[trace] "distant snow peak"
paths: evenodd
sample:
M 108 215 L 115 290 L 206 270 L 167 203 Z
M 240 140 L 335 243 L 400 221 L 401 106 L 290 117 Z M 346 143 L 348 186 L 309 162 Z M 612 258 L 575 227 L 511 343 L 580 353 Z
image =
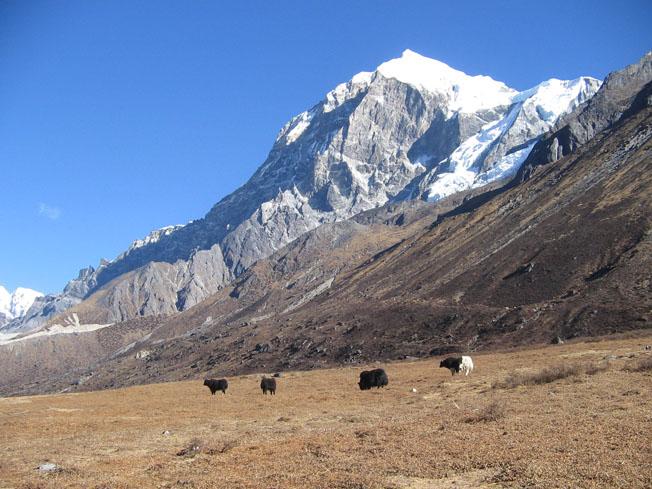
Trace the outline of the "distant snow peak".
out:
M 599 80 L 589 77 L 581 77 L 573 80 L 567 80 L 551 79 L 543 82 L 531 89 L 518 93 L 514 98 L 515 103 L 520 102 L 533 105 L 540 119 L 551 125 L 561 116 L 571 111 L 580 104 L 589 98 L 602 86 Z
M 0 314 L 4 315 L 6 319 L 11 319 L 23 317 L 27 311 L 32 305 L 37 298 L 43 296 L 43 293 L 27 288 L 19 287 L 12 293 L 2 286 L 0 286 Z

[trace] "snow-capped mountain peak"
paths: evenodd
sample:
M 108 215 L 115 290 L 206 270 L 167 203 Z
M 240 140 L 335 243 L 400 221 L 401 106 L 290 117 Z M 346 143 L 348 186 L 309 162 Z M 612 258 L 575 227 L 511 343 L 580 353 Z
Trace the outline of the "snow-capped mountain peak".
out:
M 570 111 L 593 94 L 601 84 L 600 80 L 590 77 L 580 77 L 573 80 L 561 80 L 553 78 L 543 82 L 528 90 L 523 91 L 514 96 L 513 103 L 524 102 L 535 105 L 537 112 L 542 120 L 553 123 L 562 115 Z
M 111 310 L 107 319 L 118 321 L 144 314 L 167 314 L 190 307 L 221 288 L 261 258 L 266 257 L 308 231 L 326 223 L 342 220 L 393 201 L 415 198 L 437 200 L 450 194 L 509 176 L 518 168 L 538 139 L 560 116 L 595 93 L 600 83 L 588 78 L 570 81 L 550 80 L 521 93 L 487 76 L 472 76 L 406 49 L 400 57 L 381 64 L 374 72 L 363 71 L 335 87 L 317 104 L 288 121 L 280 131 L 266 159 L 246 184 L 221 200 L 202 218 L 183 226 L 162 228 L 137 241 L 118 257 L 82 274 L 66 288 L 65 305 L 78 302 L 117 277 L 125 276 L 111 287 L 102 304 Z
M 360 72 L 352 77 L 350 81 L 338 85 L 331 91 L 326 94 L 323 110 L 326 113 L 331 111 L 343 104 L 344 102 L 357 95 L 362 90 L 366 89 L 371 82 L 374 73 L 370 72 Z
M 472 76 L 452 68 L 443 62 L 426 57 L 408 49 L 403 52 L 401 57 L 386 62 L 377 67 L 377 72 L 386 78 L 391 78 L 424 90 L 446 96 L 451 100 L 447 107 L 451 114 L 455 112 L 471 113 L 496 107 L 510 104 L 513 98 L 518 92 L 503 83 L 484 75 Z
M 19 318 L 25 315 L 25 314 L 37 298 L 43 296 L 43 293 L 27 288 L 19 287 L 12 293 L 2 286 L 0 286 L 0 315 L 4 315 L 6 319 L 10 319 Z

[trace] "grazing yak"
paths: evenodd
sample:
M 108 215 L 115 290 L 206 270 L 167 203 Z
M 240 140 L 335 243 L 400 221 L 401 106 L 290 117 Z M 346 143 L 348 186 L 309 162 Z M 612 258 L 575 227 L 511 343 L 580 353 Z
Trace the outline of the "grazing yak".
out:
M 460 357 L 449 357 L 445 359 L 440 362 L 440 368 L 446 368 L 450 370 L 452 375 L 460 372 L 464 372 L 466 376 L 472 371 L 474 367 L 473 362 L 470 356 L 462 356 Z
M 222 391 L 223 394 L 225 394 L 228 387 L 228 383 L 226 379 L 204 379 L 204 386 L 206 386 L 210 389 L 212 396 L 218 391 Z
M 261 381 L 260 386 L 264 395 L 269 391 L 271 395 L 275 395 L 276 387 L 276 380 L 273 378 L 268 378 L 264 376 L 263 377 Z
M 373 387 L 379 388 L 388 385 L 388 377 L 386 373 L 383 369 L 379 368 L 369 371 L 364 371 L 360 373 L 360 378 L 358 384 L 361 390 L 367 390 Z

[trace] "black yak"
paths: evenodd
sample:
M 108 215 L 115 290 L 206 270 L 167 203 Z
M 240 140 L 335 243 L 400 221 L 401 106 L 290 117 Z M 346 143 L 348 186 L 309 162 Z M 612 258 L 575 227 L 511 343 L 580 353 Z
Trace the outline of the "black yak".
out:
M 213 396 L 217 391 L 221 391 L 225 394 L 228 387 L 228 383 L 226 379 L 205 379 L 203 384 L 209 388 Z
M 386 373 L 383 369 L 379 368 L 369 371 L 364 371 L 360 373 L 360 379 L 358 384 L 361 390 L 367 390 L 373 387 L 379 388 L 388 385 L 388 377 Z
M 269 391 L 271 395 L 275 395 L 276 387 L 276 380 L 273 378 L 268 378 L 264 376 L 263 377 L 260 384 L 263 394 L 267 394 L 268 390 Z

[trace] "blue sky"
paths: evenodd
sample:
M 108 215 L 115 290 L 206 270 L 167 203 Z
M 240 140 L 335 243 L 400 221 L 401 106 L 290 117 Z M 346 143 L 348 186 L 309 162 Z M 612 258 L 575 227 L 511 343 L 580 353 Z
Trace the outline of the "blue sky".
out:
M 408 48 L 472 74 L 485 74 L 522 90 L 551 77 L 566 79 L 588 74 L 599 78 L 636 60 L 652 47 L 652 1 L 477 2 L 307 1 L 210 2 L 206 1 L 2 1 L 0 5 L 0 283 L 10 289 L 23 285 L 46 292 L 59 291 L 83 266 L 96 265 L 101 257 L 111 259 L 152 229 L 203 216 L 218 200 L 243 183 L 263 161 L 280 127 L 292 116 L 317 103 L 326 92 L 358 72 L 372 69 Z

